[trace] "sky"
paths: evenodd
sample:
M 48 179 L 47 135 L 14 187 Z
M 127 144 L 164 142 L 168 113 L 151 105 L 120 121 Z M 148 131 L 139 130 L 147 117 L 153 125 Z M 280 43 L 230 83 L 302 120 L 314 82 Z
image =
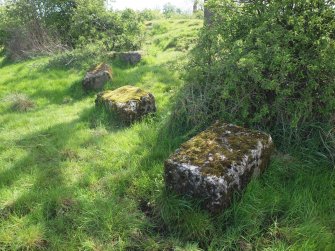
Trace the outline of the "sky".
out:
M 147 8 L 154 9 L 162 9 L 162 8 L 165 4 L 169 2 L 181 9 L 187 11 L 191 10 L 192 8 L 192 0 L 115 0 L 114 2 L 110 1 L 113 8 L 114 9 L 119 9 L 117 10 L 128 8 L 130 8 L 138 10 L 142 10 Z

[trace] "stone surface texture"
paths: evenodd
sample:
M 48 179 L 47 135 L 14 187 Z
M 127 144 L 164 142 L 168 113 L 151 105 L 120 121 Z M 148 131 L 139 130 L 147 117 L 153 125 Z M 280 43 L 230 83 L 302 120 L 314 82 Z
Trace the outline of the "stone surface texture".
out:
M 83 81 L 83 88 L 87 91 L 93 90 L 96 91 L 101 91 L 104 87 L 107 81 L 108 82 L 111 78 L 112 80 L 112 70 L 110 66 L 104 63 L 101 63 L 86 73 L 85 77 Z
M 230 206 L 233 197 L 235 193 L 241 194 L 252 178 L 262 173 L 268 164 L 274 146 L 270 135 L 257 131 L 246 129 L 235 125 L 216 122 L 215 124 L 182 145 L 165 163 L 165 181 L 167 188 L 184 195 L 189 195 L 203 200 L 203 205 L 210 211 L 214 213 L 219 212 Z
M 143 53 L 142 51 L 130 51 L 128 52 L 112 52 L 109 54 L 111 58 L 116 58 L 127 64 L 134 65 L 138 64 L 142 59 Z
M 144 116 L 148 114 L 156 112 L 155 98 L 152 94 L 141 89 L 133 86 L 124 86 L 120 88 L 113 91 L 108 91 L 98 94 L 96 101 L 96 105 L 102 105 L 106 107 L 108 111 L 114 112 L 120 117 L 123 122 L 130 123 L 139 120 Z

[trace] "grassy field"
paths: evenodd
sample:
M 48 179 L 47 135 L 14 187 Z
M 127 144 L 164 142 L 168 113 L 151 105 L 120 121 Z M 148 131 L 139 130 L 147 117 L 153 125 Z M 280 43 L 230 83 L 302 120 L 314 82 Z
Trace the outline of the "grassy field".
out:
M 56 67 L 51 65 L 53 58 L 42 58 L 16 63 L 7 62 L 3 57 L 0 61 L 0 250 L 251 250 L 335 250 L 335 173 L 330 167 L 317 160 L 300 160 L 291 155 L 276 153 L 270 166 L 263 176 L 250 184 L 242 200 L 235 202 L 233 206 L 223 214 L 212 216 L 199 208 L 198 202 L 172 194 L 164 189 L 163 176 L 163 161 L 190 136 L 173 134 L 167 132 L 173 102 L 183 84 L 181 70 L 187 59 L 187 52 L 195 41 L 197 32 L 202 26 L 202 20 L 169 20 L 147 22 L 148 34 L 144 49 L 147 55 L 139 65 L 132 67 L 113 62 L 114 79 L 105 89 L 115 89 L 124 85 L 135 85 L 153 93 L 156 98 L 158 111 L 157 115 L 128 127 L 109 120 L 107 115 L 94 107 L 95 93 L 86 94 L 82 91 L 81 82 L 87 67 Z M 15 93 L 26 94 L 35 105 L 28 112 L 19 112 L 12 109 Z

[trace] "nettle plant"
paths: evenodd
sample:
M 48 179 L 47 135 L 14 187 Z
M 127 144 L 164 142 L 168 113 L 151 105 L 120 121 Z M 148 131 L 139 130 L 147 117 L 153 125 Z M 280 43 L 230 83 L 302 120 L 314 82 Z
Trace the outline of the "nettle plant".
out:
M 310 129 L 316 125 L 324 127 L 331 125 L 335 112 L 335 60 L 335 6 L 334 1 L 314 0 L 244 1 L 212 0 L 206 5 L 213 13 L 211 21 L 203 30 L 198 44 L 193 53 L 187 76 L 189 84 L 184 92 L 188 100 L 184 103 L 192 123 L 192 118 L 207 117 L 209 121 L 219 118 L 238 123 L 261 128 L 289 137 L 304 139 L 311 133 Z

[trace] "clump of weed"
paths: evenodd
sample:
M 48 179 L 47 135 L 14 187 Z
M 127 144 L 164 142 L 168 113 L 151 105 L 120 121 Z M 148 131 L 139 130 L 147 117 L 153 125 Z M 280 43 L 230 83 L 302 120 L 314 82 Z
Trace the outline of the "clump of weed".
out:
M 107 135 L 108 135 L 108 131 L 102 126 L 96 126 L 98 127 L 94 128 L 95 129 L 91 131 L 93 132 L 91 132 L 94 137 L 98 138 L 103 137 Z
M 35 103 L 26 95 L 21 93 L 15 93 L 7 96 L 4 100 L 6 102 L 10 103 L 10 106 L 11 110 L 18 112 L 26 112 L 33 109 L 35 107 Z
M 79 203 L 75 200 L 71 198 L 59 198 L 51 200 L 50 202 L 45 205 L 45 217 L 48 219 L 52 219 L 66 217 L 70 215 L 72 213 L 77 213 L 79 209 Z
M 99 43 L 95 44 L 88 44 L 84 46 L 77 48 L 73 50 L 68 50 L 64 52 L 59 53 L 50 58 L 48 62 L 45 66 L 47 69 L 54 68 L 58 68 L 65 69 L 74 68 L 78 69 L 87 68 L 90 66 L 102 61 L 106 61 L 107 57 L 107 52 L 103 45 Z
M 167 32 L 168 32 L 168 28 L 163 24 L 159 24 L 155 23 L 157 24 L 153 24 L 151 33 L 153 34 L 151 35 L 156 35 L 163 34 Z
M 63 98 L 63 102 L 61 103 L 65 104 L 69 104 L 73 102 L 73 98 L 71 97 L 67 97 L 69 96 Z
M 60 151 L 61 159 L 64 161 L 68 160 L 70 161 L 74 161 L 79 159 L 80 158 L 77 152 L 71 149 L 62 149 L 64 150 Z

